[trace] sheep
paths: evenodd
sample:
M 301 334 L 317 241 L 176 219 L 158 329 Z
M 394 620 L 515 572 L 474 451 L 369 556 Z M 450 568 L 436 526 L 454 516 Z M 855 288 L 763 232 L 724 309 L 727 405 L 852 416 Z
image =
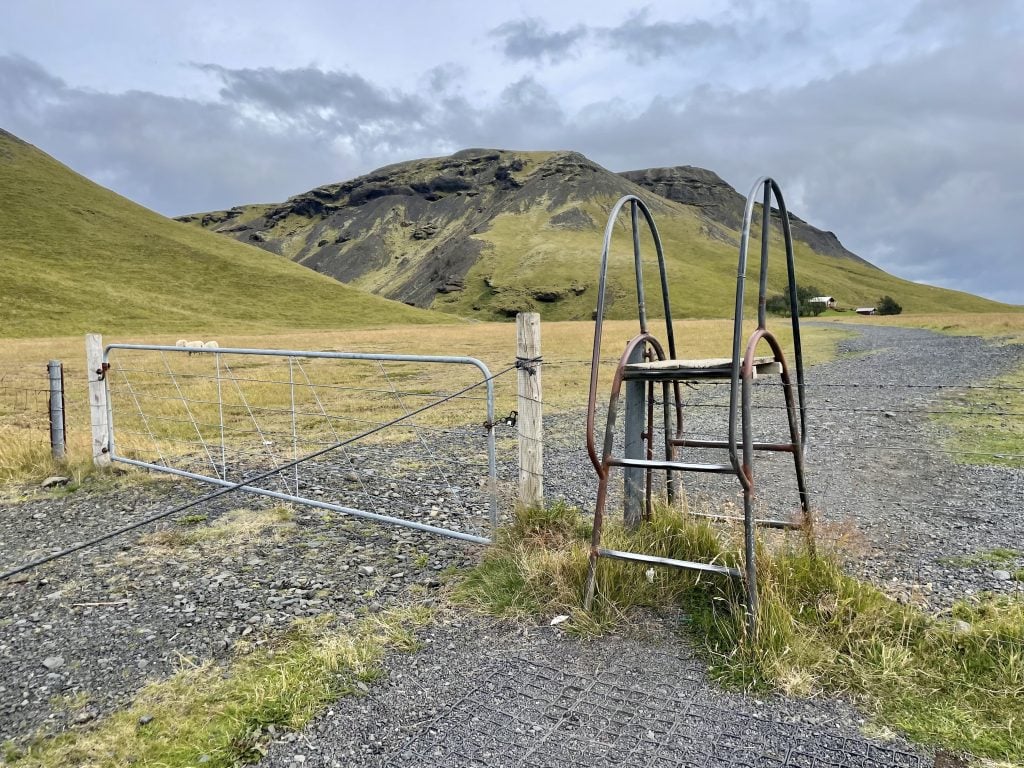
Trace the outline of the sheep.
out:
M 197 352 L 192 350 L 202 350 L 200 349 L 214 350 L 219 349 L 219 343 L 213 340 L 208 341 L 179 339 L 175 343 L 175 347 L 180 348 L 185 348 L 189 350 L 189 357 Z

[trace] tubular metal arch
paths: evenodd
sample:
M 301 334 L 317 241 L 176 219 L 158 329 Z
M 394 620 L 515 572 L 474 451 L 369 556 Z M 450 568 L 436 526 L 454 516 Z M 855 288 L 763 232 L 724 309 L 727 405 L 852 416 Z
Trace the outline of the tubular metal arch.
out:
M 600 269 L 587 417 L 587 450 L 599 478 L 584 603 L 588 610 L 596 593 L 596 561 L 602 557 L 702 571 L 744 580 L 746 591 L 747 628 L 750 635 L 756 631 L 757 599 L 755 527 L 803 529 L 813 552 L 813 523 L 804 476 L 804 453 L 807 433 L 804 374 L 792 234 L 788 214 L 780 187 L 770 176 L 756 180 L 746 200 L 739 250 L 731 357 L 702 360 L 677 360 L 666 262 L 661 239 L 648 206 L 636 195 L 623 196 L 612 208 L 605 228 Z M 713 563 L 700 563 L 601 548 L 601 537 L 610 471 L 615 466 L 628 473 L 644 472 L 645 514 L 639 517 L 633 505 L 630 522 L 646 519 L 651 515 L 652 472 L 664 470 L 669 503 L 675 499 L 677 474 L 687 472 L 735 474 L 743 491 L 744 562 L 742 570 Z M 640 332 L 627 343 L 612 381 L 602 448 L 598 452 L 595 421 L 611 240 L 618 218 L 629 205 Z M 801 521 L 755 518 L 753 508 L 755 484 L 753 460 L 754 451 L 776 451 L 792 453 L 802 514 Z M 767 288 L 772 200 L 779 211 L 786 255 L 796 380 L 794 388 L 790 368 L 778 339 L 767 328 Z M 682 383 L 729 381 L 728 427 L 726 440 L 689 439 L 683 433 Z M 759 375 L 779 374 L 786 404 L 789 438 L 787 442 L 756 442 L 752 437 L 752 382 Z M 640 247 L 641 215 L 655 244 L 665 317 L 666 345 L 662 345 L 649 328 Z M 756 330 L 745 338 L 744 321 L 750 234 L 759 197 L 761 204 L 761 237 Z M 654 384 L 662 384 L 665 459 L 653 458 Z M 726 449 L 729 463 L 687 462 L 676 458 L 677 448 Z M 616 420 L 623 384 L 627 383 L 626 456 L 614 456 Z M 762 341 L 771 349 L 771 356 L 754 356 Z M 637 452 L 637 437 L 646 442 L 644 457 Z M 637 413 L 646 410 L 646 416 L 638 419 Z
M 640 245 L 640 227 L 637 213 L 641 213 L 653 240 L 658 261 L 663 306 L 665 313 L 665 327 L 668 355 L 670 359 L 675 357 L 675 341 L 670 306 L 667 271 L 662 242 L 650 209 L 642 199 L 634 195 L 626 195 L 619 199 L 611 209 L 605 228 L 599 274 L 598 297 L 595 315 L 595 334 L 592 355 L 587 417 L 587 444 L 588 454 L 596 470 L 600 473 L 602 463 L 597 451 L 595 435 L 595 411 L 598 393 L 598 384 L 608 272 L 608 263 L 614 229 L 620 214 L 628 202 L 630 208 L 630 220 L 637 291 L 638 315 L 641 335 L 650 336 L 647 316 Z

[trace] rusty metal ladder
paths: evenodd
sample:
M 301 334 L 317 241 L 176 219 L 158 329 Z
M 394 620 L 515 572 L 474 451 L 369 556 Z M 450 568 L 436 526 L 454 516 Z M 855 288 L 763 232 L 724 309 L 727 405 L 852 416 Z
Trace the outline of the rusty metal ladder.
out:
M 756 631 L 757 597 L 755 534 L 758 527 L 803 529 L 813 546 L 813 522 L 804 475 L 806 424 L 805 390 L 795 269 L 790 222 L 780 188 L 774 180 L 765 176 L 756 182 L 746 200 L 739 253 L 731 357 L 706 360 L 678 359 L 671 315 L 667 271 L 662 243 L 649 208 L 641 199 L 630 194 L 617 201 L 608 218 L 602 251 L 587 420 L 587 449 L 599 478 L 584 603 L 589 611 L 597 588 L 597 562 L 603 557 L 724 575 L 745 581 L 747 630 L 752 634 Z M 643 475 L 644 519 L 651 518 L 653 472 L 664 471 L 669 504 L 678 494 L 676 474 L 686 472 L 735 474 L 743 490 L 744 570 L 717 563 L 694 562 L 602 548 L 601 543 L 610 472 L 615 467 Z M 629 206 L 640 333 L 628 342 L 612 380 L 602 451 L 597 451 L 595 422 L 609 255 L 613 230 L 620 214 Z M 793 456 L 801 510 L 799 521 L 756 518 L 754 513 L 755 483 L 753 460 L 755 451 L 789 452 Z M 786 253 L 796 384 L 777 338 L 766 327 L 766 298 L 772 198 L 778 207 Z M 727 440 L 697 440 L 684 437 L 680 385 L 713 380 L 730 381 Z M 781 443 L 757 442 L 752 437 L 752 383 L 757 376 L 780 375 L 786 406 L 789 440 Z M 643 458 L 615 456 L 614 442 L 619 400 L 623 383 L 646 388 L 644 432 L 626 438 L 646 441 Z M 667 350 L 649 330 L 640 250 L 641 214 L 652 237 L 656 251 L 664 310 Z M 743 332 L 746 275 L 751 225 L 758 196 L 762 199 L 758 326 L 744 341 Z M 682 462 L 677 457 L 678 448 L 727 449 L 728 463 Z M 654 458 L 654 384 L 661 383 L 664 426 L 664 458 Z M 769 346 L 771 355 L 754 356 L 761 341 Z M 723 520 L 729 516 L 710 515 Z

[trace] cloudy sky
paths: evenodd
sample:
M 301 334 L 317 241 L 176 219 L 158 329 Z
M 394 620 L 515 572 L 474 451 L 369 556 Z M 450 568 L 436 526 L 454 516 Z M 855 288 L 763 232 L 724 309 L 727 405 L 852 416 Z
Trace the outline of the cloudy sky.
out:
M 1024 305 L 1024 235 L 1016 230 L 1024 205 L 1024 0 L 693 0 L 630 5 L 599 0 L 484 2 L 395 0 L 291 2 L 188 0 L 158 3 L 105 0 L 4 0 L 0 25 L 0 125 L 100 183 L 169 216 L 244 203 L 279 200 L 321 184 L 347 179 L 392 162 L 479 146 L 525 149 L 577 149 L 611 170 L 689 164 L 713 169 L 742 192 L 762 173 L 779 179 L 791 209 L 821 228 L 833 230 L 854 251 L 897 275 Z

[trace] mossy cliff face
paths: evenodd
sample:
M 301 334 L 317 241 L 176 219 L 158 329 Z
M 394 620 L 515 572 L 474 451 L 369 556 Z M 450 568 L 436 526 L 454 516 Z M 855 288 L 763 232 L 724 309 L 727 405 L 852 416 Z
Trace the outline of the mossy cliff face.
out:
M 666 247 L 674 313 L 681 317 L 724 317 L 732 312 L 736 257 L 744 198 L 713 172 L 685 166 L 613 174 L 577 152 L 521 152 L 470 148 L 447 157 L 417 160 L 388 166 L 350 181 L 317 188 L 275 205 L 243 206 L 224 211 L 180 217 L 184 221 L 278 253 L 343 282 L 390 299 L 482 319 L 513 317 L 517 311 L 538 311 L 548 320 L 590 320 L 596 305 L 596 282 L 604 224 L 613 202 L 624 194 L 637 194 L 650 205 Z M 845 307 L 874 302 L 882 294 L 897 295 L 908 312 L 955 308 L 964 311 L 1003 308 L 995 303 L 895 279 L 845 249 L 833 233 L 823 232 L 792 216 L 799 265 L 798 280 L 837 297 Z M 635 314 L 629 234 L 624 219 L 614 238 L 609 299 L 610 316 L 626 318 Z M 771 265 L 770 286 L 778 292 L 786 283 L 783 259 L 776 257 Z M 648 300 L 651 313 L 659 312 L 660 290 L 651 283 Z M 648 278 L 657 277 L 654 263 L 649 264 Z M 646 254 L 654 254 L 650 242 L 644 242 Z

